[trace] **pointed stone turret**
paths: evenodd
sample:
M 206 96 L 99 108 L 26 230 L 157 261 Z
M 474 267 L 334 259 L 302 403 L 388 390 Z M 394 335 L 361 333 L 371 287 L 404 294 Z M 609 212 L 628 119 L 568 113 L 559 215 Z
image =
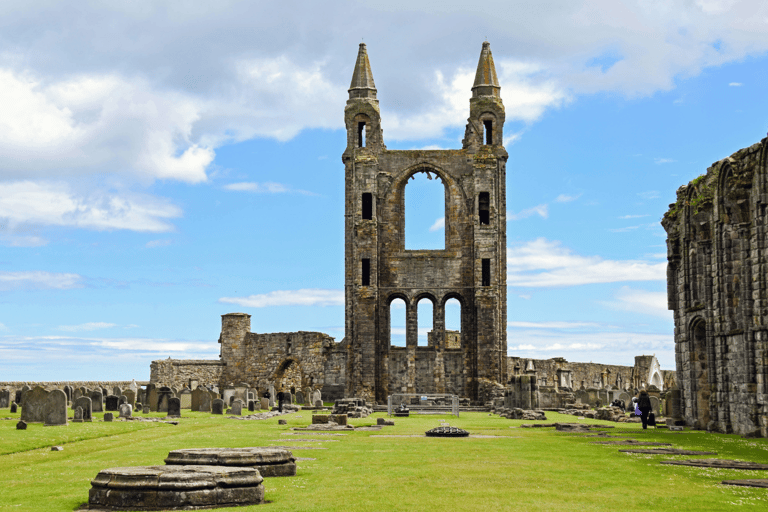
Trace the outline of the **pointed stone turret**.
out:
M 349 91 L 349 98 L 365 98 L 376 99 L 377 90 L 373 78 L 365 44 L 360 42 L 359 50 Z
M 482 49 L 478 64 L 474 83 L 472 89 L 473 97 L 486 96 L 490 96 L 499 97 L 500 88 L 491 51 L 489 42 L 485 41 L 482 46 Z

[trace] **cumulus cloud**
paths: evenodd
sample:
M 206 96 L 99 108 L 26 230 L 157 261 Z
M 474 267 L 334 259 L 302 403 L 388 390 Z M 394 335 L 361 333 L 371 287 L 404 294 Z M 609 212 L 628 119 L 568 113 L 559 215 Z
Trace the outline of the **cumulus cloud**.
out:
M 58 330 L 69 332 L 90 331 L 109 328 L 116 327 L 117 324 L 101 322 L 89 322 L 85 323 L 76 325 L 62 325 L 57 327 Z
M 561 246 L 559 242 L 540 238 L 529 242 L 508 248 L 507 257 L 508 276 L 507 281 L 508 286 L 529 287 L 553 287 L 581 285 L 585 284 L 630 281 L 653 281 L 666 279 L 666 263 L 652 263 L 641 260 L 607 260 L 597 256 L 582 256 L 575 254 L 569 249 Z
M 438 219 L 434 222 L 434 223 L 429 229 L 430 232 L 434 232 L 445 228 L 445 219 L 446 218 L 442 217 Z
M 83 280 L 82 276 L 72 273 L 54 273 L 43 271 L 0 271 L 0 291 L 19 290 L 37 290 L 52 289 L 63 290 L 83 287 Z
M 308 191 L 298 189 L 294 189 L 286 185 L 280 183 L 270 182 L 259 183 L 255 182 L 239 182 L 226 185 L 222 188 L 226 190 L 233 191 L 257 193 L 297 193 L 305 195 L 317 195 Z
M 667 309 L 667 297 L 666 292 L 655 292 L 631 288 L 627 286 L 624 286 L 615 293 L 614 300 L 601 302 L 608 308 L 655 316 L 672 320 L 672 312 Z
M 245 307 L 257 308 L 275 306 L 335 306 L 344 304 L 344 294 L 343 290 L 326 289 L 301 289 L 299 290 L 279 290 L 270 292 L 265 294 L 251 295 L 247 297 L 224 297 L 219 299 L 219 303 L 232 304 L 236 304 Z
M 507 212 L 507 220 L 519 220 L 531 217 L 531 216 L 538 215 L 544 219 L 548 218 L 548 204 L 545 203 L 523 210 L 517 213 Z
M 0 219 L 12 229 L 25 224 L 66 226 L 101 230 L 106 229 L 122 229 L 147 232 L 160 232 L 169 231 L 174 228 L 167 220 L 181 216 L 181 210 L 167 200 L 146 194 L 92 191 L 88 192 L 78 192 L 64 182 L 35 181 L 16 181 L 14 182 L 0 182 Z

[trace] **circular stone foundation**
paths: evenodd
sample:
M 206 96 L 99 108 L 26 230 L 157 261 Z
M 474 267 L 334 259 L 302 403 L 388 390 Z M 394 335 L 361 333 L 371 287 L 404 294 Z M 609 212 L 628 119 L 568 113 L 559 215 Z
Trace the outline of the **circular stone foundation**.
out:
M 262 477 L 296 476 L 296 463 L 291 451 L 286 449 L 269 447 L 245 447 L 243 448 L 218 448 L 184 449 L 171 451 L 165 461 L 166 465 L 207 465 L 233 467 L 250 467 L 258 470 Z
M 165 510 L 189 510 L 262 504 L 264 497 L 263 477 L 254 468 L 193 465 L 187 466 L 152 466 L 111 468 L 100 471 L 92 482 L 92 487 L 89 492 L 89 507 L 93 509 L 126 511 Z
M 469 436 L 469 432 L 465 430 L 455 427 L 437 427 L 430 430 L 425 433 L 427 437 L 465 437 Z

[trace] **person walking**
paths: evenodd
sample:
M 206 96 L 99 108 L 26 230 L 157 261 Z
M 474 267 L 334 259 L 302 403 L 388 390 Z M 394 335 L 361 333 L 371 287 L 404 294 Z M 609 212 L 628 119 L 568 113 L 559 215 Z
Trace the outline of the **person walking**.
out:
M 644 389 L 639 392 L 637 406 L 641 413 L 642 428 L 647 429 L 648 420 L 649 414 L 652 409 L 650 398 L 646 390 Z
M 277 393 L 278 404 L 278 408 L 279 412 L 283 413 L 283 403 L 285 399 L 285 393 L 281 391 Z

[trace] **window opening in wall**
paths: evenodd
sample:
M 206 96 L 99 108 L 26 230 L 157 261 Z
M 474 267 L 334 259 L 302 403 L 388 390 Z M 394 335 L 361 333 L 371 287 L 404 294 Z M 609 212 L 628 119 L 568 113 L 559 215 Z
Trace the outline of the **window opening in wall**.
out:
M 461 319 L 461 304 L 457 298 L 447 300 L 445 307 L 445 328 L 446 332 L 445 347 L 446 349 L 461 348 L 461 334 L 462 330 Z
M 422 171 L 414 174 L 409 180 L 405 188 L 404 195 L 405 209 L 404 224 L 405 250 L 441 250 L 446 248 L 445 216 L 446 210 L 446 190 L 440 178 L 430 172 Z
M 362 286 L 370 286 L 370 259 L 364 258 L 362 261 Z
M 482 259 L 482 286 L 491 286 L 491 276 L 490 259 Z
M 485 145 L 493 145 L 493 124 L 492 120 L 483 120 L 485 135 Z
M 418 324 L 418 331 L 417 346 L 428 346 L 428 333 L 434 330 L 433 317 L 433 304 L 431 300 L 423 297 L 417 304 Z
M 489 192 L 479 192 L 479 221 L 481 225 L 489 225 L 490 221 L 490 201 Z
M 289 341 L 287 341 L 286 346 L 286 353 L 287 355 L 291 355 L 291 342 Z
M 405 301 L 402 299 L 394 299 L 390 304 L 389 308 L 390 316 L 390 346 L 406 347 L 406 310 Z
M 362 218 L 368 220 L 372 219 L 373 203 L 372 198 L 372 193 L 362 193 Z
M 366 123 L 364 122 L 358 122 L 358 135 L 357 139 L 358 143 L 358 147 L 365 147 L 365 131 Z

